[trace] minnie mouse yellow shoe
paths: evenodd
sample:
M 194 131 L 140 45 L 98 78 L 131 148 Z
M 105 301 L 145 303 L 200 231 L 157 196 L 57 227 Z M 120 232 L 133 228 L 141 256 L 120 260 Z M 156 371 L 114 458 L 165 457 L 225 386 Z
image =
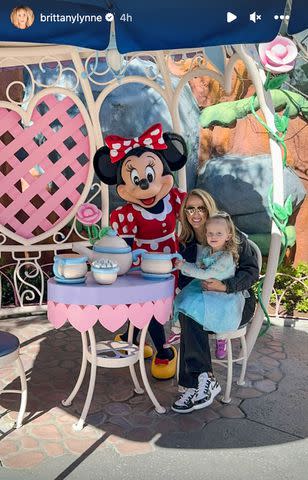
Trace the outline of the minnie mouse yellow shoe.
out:
M 176 373 L 177 359 L 177 350 L 173 346 L 169 347 L 173 350 L 174 357 L 170 360 L 157 358 L 157 352 L 152 360 L 151 367 L 151 373 L 154 378 L 159 379 L 169 379 L 173 377 Z
M 153 355 L 153 350 L 151 346 L 147 344 L 145 344 L 144 347 L 144 359 L 151 358 Z M 115 336 L 114 340 L 117 341 L 123 341 L 120 334 L 119 334 Z

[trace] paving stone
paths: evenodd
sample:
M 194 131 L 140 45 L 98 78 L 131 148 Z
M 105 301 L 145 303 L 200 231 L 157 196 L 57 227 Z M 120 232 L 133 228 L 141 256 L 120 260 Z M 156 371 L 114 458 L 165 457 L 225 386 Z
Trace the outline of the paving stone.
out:
M 116 416 L 114 415 L 109 418 L 109 423 L 111 423 L 117 425 L 123 429 L 124 431 L 128 431 L 132 429 L 132 428 L 128 421 L 120 416 Z
M 109 392 L 110 399 L 114 401 L 115 402 L 125 402 L 132 398 L 134 394 L 133 388 L 129 388 L 121 388 L 117 390 Z
M 64 455 L 66 453 L 64 448 L 62 444 L 57 443 L 53 442 L 44 443 L 43 447 L 48 457 L 56 457 Z
M 64 424 L 61 428 L 62 433 L 63 431 L 63 437 L 66 438 L 67 436 L 71 437 L 76 438 L 78 439 L 81 434 L 84 438 L 91 439 L 97 439 L 100 437 L 101 433 L 101 429 L 98 429 L 94 426 L 90 425 L 86 425 L 82 430 L 82 435 L 80 431 L 76 431 L 73 429 L 73 425 L 77 423 L 77 419 L 75 418 L 73 422 L 70 424 Z
M 109 443 L 113 445 L 115 445 L 121 442 L 123 442 L 123 438 L 120 437 L 114 434 L 110 434 L 107 439 L 107 443 Z
M 263 375 L 259 373 L 247 372 L 245 377 L 250 380 L 260 380 L 264 378 L 264 376 Z
M 266 373 L 266 377 L 274 382 L 278 383 L 284 376 L 283 372 L 278 368 L 276 368 Z
M 240 398 L 243 399 L 256 398 L 262 396 L 262 393 L 259 391 L 253 388 L 248 388 L 246 389 L 242 387 L 241 388 L 240 387 L 236 393 L 235 391 L 235 395 Z
M 31 426 L 39 425 L 44 424 L 48 424 L 54 422 L 54 417 L 51 412 L 46 412 L 42 415 L 40 415 L 38 416 L 32 420 L 31 421 Z
M 222 417 L 227 418 L 232 418 L 236 419 L 240 418 L 244 418 L 245 416 L 241 409 L 234 405 L 229 405 L 231 404 L 223 406 L 219 412 Z
M 103 432 L 107 433 L 105 434 L 110 436 L 114 435 L 122 439 L 125 438 L 125 429 L 118 425 L 109 423 L 110 422 L 106 422 L 103 427 Z M 131 429 L 131 427 L 128 428 Z M 108 440 L 109 436 L 107 439 Z
M 133 414 L 129 416 L 127 420 L 133 426 L 139 426 L 148 425 L 148 424 L 153 422 L 153 418 L 146 415 L 137 414 Z
M 80 431 L 79 434 L 80 438 L 69 438 L 65 439 L 64 444 L 67 449 L 72 453 L 77 454 L 81 454 L 83 453 L 92 446 L 95 442 L 95 440 L 91 439 L 84 438 L 84 437 Z
M 8 437 L 0 442 L 0 458 L 6 457 L 8 455 L 17 452 L 18 448 L 17 442 L 14 441 L 9 439 Z
M 287 358 L 286 354 L 283 352 L 276 352 L 272 354 L 271 353 L 271 358 L 273 358 L 277 360 L 282 360 Z
M 60 368 L 67 369 L 75 369 L 77 367 L 76 362 L 75 362 L 70 359 L 68 359 L 61 361 L 59 364 Z
M 259 360 L 261 364 L 267 367 L 273 367 L 271 368 L 277 367 L 281 364 L 276 360 L 272 358 L 268 357 L 263 357 Z
M 33 449 L 38 447 L 39 445 L 38 441 L 36 439 L 29 437 L 25 437 L 21 439 L 21 444 L 22 448 Z
M 179 431 L 187 432 L 198 431 L 196 430 L 201 430 L 203 426 L 203 421 L 198 414 L 199 414 L 199 411 L 195 411 L 192 415 L 187 415 L 179 414 L 177 419 L 176 417 L 176 423 L 179 428 Z
M 61 435 L 55 425 L 50 424 L 48 425 L 36 425 L 32 427 L 32 434 L 36 437 L 43 439 L 52 440 L 59 440 L 61 439 Z
M 219 410 L 214 411 L 211 407 L 207 407 L 198 411 L 198 419 L 204 424 L 202 425 L 207 424 L 216 419 L 220 418 Z
M 268 379 L 263 380 L 254 382 L 254 387 L 262 392 L 269 393 L 270 393 L 276 390 L 277 388 L 277 384 L 272 381 Z
M 45 457 L 43 453 L 39 451 L 32 451 L 30 456 L 28 452 L 19 451 L 21 452 L 9 456 L 3 459 L 2 463 L 4 467 L 17 469 L 21 469 L 32 468 L 36 466 L 42 462 Z
M 258 353 L 261 353 L 263 355 L 270 355 L 275 352 L 270 348 L 267 347 L 257 348 Z
M 114 402 L 116 403 L 111 403 L 105 406 L 104 409 L 105 412 L 111 415 L 117 415 L 126 416 L 130 414 L 131 412 L 131 407 L 125 403 L 118 403 Z
M 145 442 L 144 442 L 125 441 L 115 445 L 115 447 L 119 454 L 124 455 L 136 455 L 147 454 L 153 452 L 155 449 L 153 445 L 149 443 Z
M 180 430 L 178 424 L 178 419 L 179 415 L 174 412 L 174 416 L 170 418 L 160 419 L 158 421 L 155 425 L 155 429 L 157 433 L 166 434 L 172 433 L 173 432 L 177 432 Z
M 142 427 L 138 427 L 133 429 L 127 433 L 127 438 L 129 441 L 144 442 L 150 442 L 153 438 L 155 436 L 155 432 L 150 428 Z

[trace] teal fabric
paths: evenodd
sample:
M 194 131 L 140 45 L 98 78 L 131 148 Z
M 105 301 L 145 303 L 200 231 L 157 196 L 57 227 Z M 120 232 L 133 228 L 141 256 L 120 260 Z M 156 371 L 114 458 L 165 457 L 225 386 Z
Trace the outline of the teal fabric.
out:
M 245 302 L 245 298 L 242 292 L 238 292 L 229 294 L 221 292 L 212 292 L 202 290 L 200 279 L 216 278 L 214 279 L 223 280 L 232 277 L 235 271 L 235 265 L 231 254 L 227 252 L 220 252 L 210 255 L 210 249 L 204 248 L 202 262 L 206 269 L 199 268 L 198 265 L 187 262 L 181 267 L 181 273 L 187 276 L 199 276 L 190 283 L 176 296 L 174 303 L 174 321 L 177 321 L 180 312 L 188 316 L 201 325 L 206 330 L 218 333 L 229 331 L 237 329 L 240 323 Z

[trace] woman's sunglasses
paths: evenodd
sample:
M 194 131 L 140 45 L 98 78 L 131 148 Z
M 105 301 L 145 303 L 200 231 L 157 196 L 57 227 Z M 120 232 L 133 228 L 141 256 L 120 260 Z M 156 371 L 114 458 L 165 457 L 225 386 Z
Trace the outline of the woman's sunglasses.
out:
M 187 215 L 192 216 L 196 213 L 198 213 L 202 215 L 205 215 L 207 213 L 207 209 L 203 206 L 199 206 L 201 207 L 188 207 L 184 209 Z

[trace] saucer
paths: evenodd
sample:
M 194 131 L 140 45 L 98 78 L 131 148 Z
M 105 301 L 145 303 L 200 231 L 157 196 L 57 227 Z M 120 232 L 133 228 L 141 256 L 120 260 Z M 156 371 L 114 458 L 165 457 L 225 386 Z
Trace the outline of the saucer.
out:
M 73 279 L 60 278 L 56 276 L 54 278 L 56 282 L 66 284 L 77 284 L 84 283 L 86 281 L 86 277 L 84 277 Z
M 172 273 L 161 274 L 157 274 L 151 273 L 141 272 L 141 274 L 143 277 L 143 278 L 151 280 L 158 280 L 170 278 L 170 275 L 171 277 Z

